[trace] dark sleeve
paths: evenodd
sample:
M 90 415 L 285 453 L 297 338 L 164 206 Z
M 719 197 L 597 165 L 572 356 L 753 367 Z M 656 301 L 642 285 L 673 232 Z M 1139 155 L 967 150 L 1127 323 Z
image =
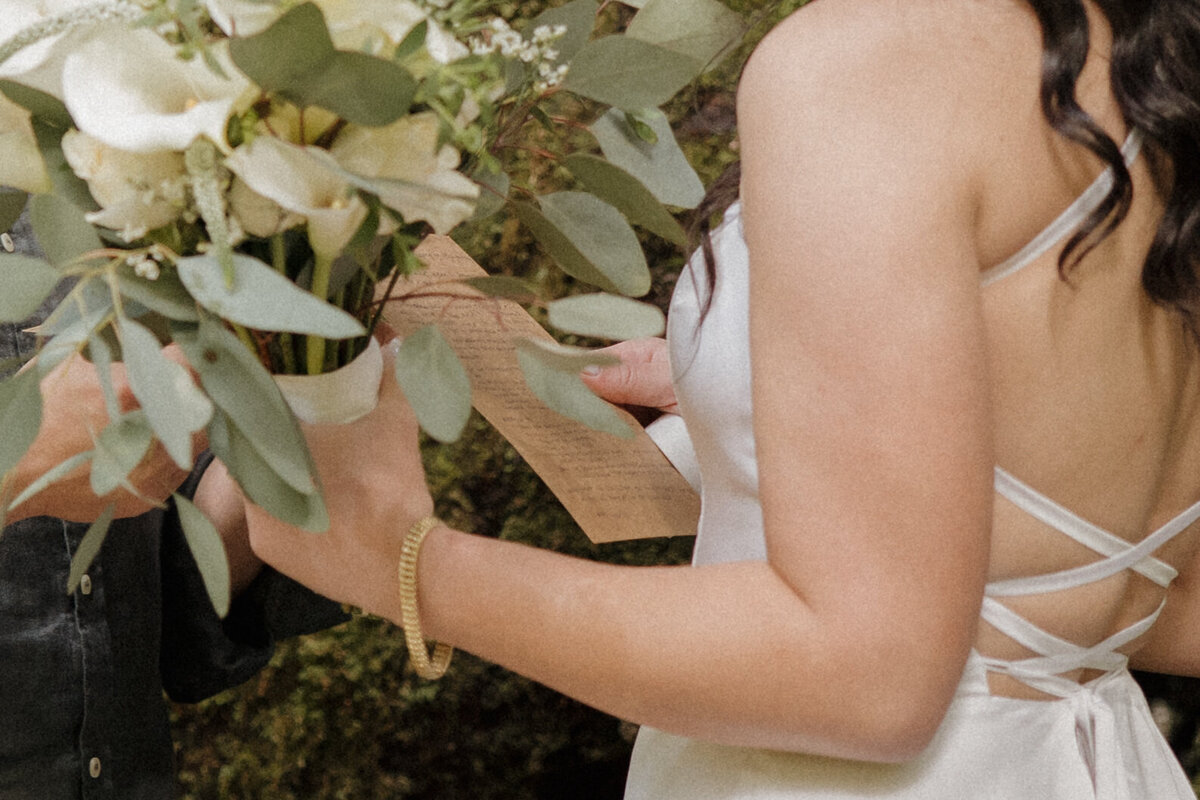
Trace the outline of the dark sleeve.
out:
M 249 587 L 233 600 L 228 616 L 221 621 L 208 599 L 198 567 L 188 547 L 176 513 L 171 509 L 164 517 L 161 540 L 162 608 L 162 641 L 160 664 L 164 688 L 174 701 L 195 702 L 247 681 L 270 660 L 277 640 L 310 633 L 344 622 L 348 617 L 340 606 L 265 566 Z M 189 497 L 194 493 L 204 469 L 212 459 L 206 453 L 197 462 L 197 468 L 179 492 Z

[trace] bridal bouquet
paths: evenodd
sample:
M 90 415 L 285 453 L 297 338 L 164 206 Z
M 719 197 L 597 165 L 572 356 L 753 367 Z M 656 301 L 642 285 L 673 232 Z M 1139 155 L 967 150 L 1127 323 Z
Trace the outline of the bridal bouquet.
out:
M 201 431 L 248 496 L 282 519 L 315 531 L 326 526 L 323 502 L 296 419 L 279 385 L 377 360 L 370 334 L 382 311 L 376 293 L 421 267 L 413 252 L 422 238 L 504 210 L 517 216 L 568 274 L 602 291 L 549 303 L 551 323 L 565 331 L 614 338 L 655 333 L 662 315 L 632 298 L 649 291 L 650 275 L 631 223 L 678 243 L 685 237 L 666 206 L 694 207 L 704 193 L 658 108 L 705 69 L 742 34 L 741 19 L 715 0 L 647 0 L 610 14 L 593 0 L 573 0 L 522 24 L 505 20 L 487 0 L 0 0 L 8 38 L 0 42 L 0 188 L 0 232 L 26 207 L 46 260 L 0 252 L 0 320 L 27 319 L 65 278 L 75 283 L 38 330 L 42 344 L 35 363 L 0 383 L 0 475 L 12 469 L 35 437 L 42 416 L 37 382 L 66 357 L 79 352 L 99 366 L 122 361 L 140 408 L 122 412 L 109 389 L 110 424 L 94 434 L 94 448 L 60 465 L 5 505 L 10 508 L 88 461 L 96 495 L 130 486 L 128 476 L 156 438 L 181 468 L 194 465 L 193 436 Z M 443 412 L 422 425 L 441 440 L 457 437 L 470 410 L 469 385 L 446 340 L 433 328 L 405 341 L 398 378 L 444 396 Z M 177 498 L 183 523 L 219 609 L 227 603 L 223 555 L 212 527 L 184 498 Z M 525 368 L 574 374 L 593 356 L 543 343 Z M 492 276 L 471 282 L 482 296 L 530 295 L 511 278 Z M 95 553 L 108 526 L 102 517 L 80 551 Z M 196 377 L 162 350 L 176 344 Z

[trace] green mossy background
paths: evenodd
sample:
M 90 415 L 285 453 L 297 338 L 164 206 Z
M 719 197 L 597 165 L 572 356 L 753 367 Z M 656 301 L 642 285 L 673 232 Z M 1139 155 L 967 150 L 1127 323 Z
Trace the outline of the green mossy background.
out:
M 432 683 L 418 679 L 408 668 L 404 641 L 397 626 L 360 614 L 339 628 L 281 644 L 271 664 L 250 682 L 197 705 L 173 705 L 172 718 L 183 800 L 614 800 L 620 798 L 636 726 L 595 711 L 496 666 L 458 652 L 446 678 Z M 684 563 L 690 555 L 691 539 L 645 541 L 597 546 L 590 543 L 545 487 L 507 443 L 476 416 L 463 440 L 452 446 L 426 445 L 425 459 L 440 514 L 458 527 L 596 560 L 635 564 Z M 770 5 L 743 0 L 729 4 L 761 20 L 744 49 L 673 102 L 670 112 L 684 150 L 707 184 L 736 158 L 732 88 L 750 43 L 803 0 Z M 512 219 L 495 219 L 455 237 L 490 270 L 528 277 L 555 295 L 575 288 L 540 254 L 530 236 Z M 1140 676 L 1189 774 L 1200 773 L 1200 684 L 1190 679 Z M 664 307 L 686 255 L 662 240 L 643 237 L 656 280 L 648 298 Z M 532 18 L 548 4 L 539 0 L 521 0 L 500 11 L 510 18 Z

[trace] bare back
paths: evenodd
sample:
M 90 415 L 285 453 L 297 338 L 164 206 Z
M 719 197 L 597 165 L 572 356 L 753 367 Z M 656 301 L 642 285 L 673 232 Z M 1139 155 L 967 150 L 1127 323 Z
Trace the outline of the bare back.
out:
M 1129 542 L 1138 541 L 1200 498 L 1200 355 L 1177 313 L 1153 304 L 1141 287 L 1141 267 L 1162 212 L 1144 157 L 1133 161 L 1134 199 L 1128 218 L 1063 281 L 1057 269 L 1063 241 L 1016 273 L 989 285 L 983 293 L 993 392 L 996 458 L 999 466 L 1083 518 Z M 1019 115 L 1010 137 L 998 137 L 996 159 L 984 173 L 991 200 L 980 213 L 980 248 L 987 262 L 998 263 L 1044 226 L 1086 188 L 1101 169 L 1095 156 L 1056 135 L 1042 118 Z M 1154 611 L 1164 595 L 1160 587 L 1127 569 L 1100 581 L 1064 591 L 1005 599 L 1005 605 L 1051 632 L 1077 644 L 1092 645 Z M 998 496 L 994 511 L 990 581 L 1068 569 L 1096 561 L 1099 556 Z M 1127 134 L 1107 88 L 1107 28 L 1092 8 L 1094 49 L 1079 84 L 1079 100 L 1119 144 Z M 1037 102 L 1037 52 L 1041 41 L 1024 33 L 1011 81 Z M 1179 585 L 1186 587 L 1200 536 L 1188 529 L 1156 554 L 1182 572 Z M 1031 652 L 983 622 L 976 647 L 986 655 L 1013 660 Z M 994 691 L 1027 696 L 1032 690 L 1004 677 L 994 677 Z M 1128 644 L 1123 651 L 1134 652 L 1150 638 Z M 1081 670 L 1068 677 L 1087 679 L 1090 671 Z

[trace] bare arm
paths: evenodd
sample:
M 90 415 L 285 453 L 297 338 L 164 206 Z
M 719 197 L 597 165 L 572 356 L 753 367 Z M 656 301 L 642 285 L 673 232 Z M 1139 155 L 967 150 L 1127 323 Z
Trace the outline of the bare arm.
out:
M 905 86 L 889 104 L 863 90 L 913 70 L 903 47 L 867 56 L 821 49 L 830 29 L 808 34 L 794 25 L 759 49 L 744 77 L 740 107 L 748 242 L 752 261 L 751 329 L 755 414 L 768 561 L 693 568 L 624 568 L 600 565 L 438 527 L 426 541 L 419 567 L 420 603 L 427 634 L 488 658 L 616 715 L 663 729 L 721 742 L 879 760 L 904 759 L 919 751 L 936 729 L 954 690 L 973 636 L 986 565 L 991 503 L 991 436 L 968 177 L 955 169 L 964 156 L 927 137 L 897 150 L 913 123 L 936 113 L 937 96 L 924 108 L 902 107 L 925 96 L 928 86 Z M 250 508 L 252 540 L 260 556 L 325 593 L 398 620 L 395 577 L 399 534 L 432 507 L 417 474 L 411 416 L 389 386 L 377 412 L 349 430 L 309 430 L 336 525 L 326 537 L 297 537 Z M 381 456 L 371 475 L 354 474 L 358 454 L 371 447 Z M 796 69 L 797 53 L 816 53 Z

